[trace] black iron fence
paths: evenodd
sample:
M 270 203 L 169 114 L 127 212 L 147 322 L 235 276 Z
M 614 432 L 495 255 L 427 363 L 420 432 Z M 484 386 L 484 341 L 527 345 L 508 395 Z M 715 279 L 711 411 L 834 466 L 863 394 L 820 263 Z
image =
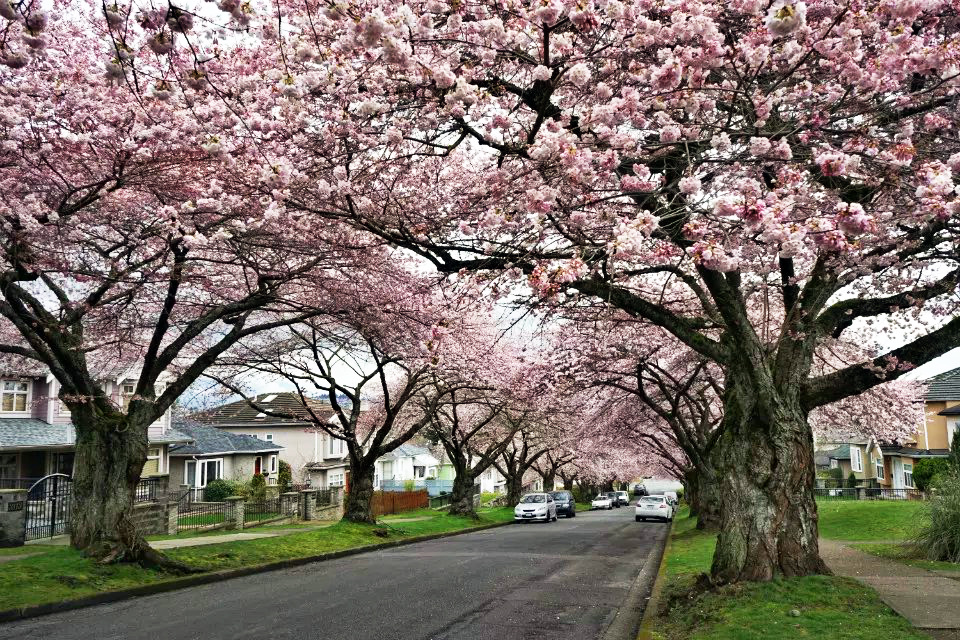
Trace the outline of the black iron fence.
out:
M 244 523 L 255 523 L 278 518 L 286 516 L 282 507 L 282 500 L 278 497 L 249 502 L 246 502 L 244 506 Z
M 26 532 L 26 540 L 33 540 L 61 535 L 68 533 L 71 514 L 72 496 L 72 479 L 64 474 L 54 474 L 38 481 L 30 488 L 25 506 L 26 512 L 25 522 Z
M 225 502 L 205 502 L 194 500 L 194 491 L 187 491 L 178 499 L 178 520 L 177 527 L 178 531 L 220 526 L 225 526 L 227 511 L 227 506 Z
M 323 489 L 316 492 L 316 506 L 321 507 L 332 506 L 332 493 L 331 489 Z
M 814 492 L 817 499 L 824 500 L 921 500 L 925 498 L 924 493 L 914 488 L 908 488 L 898 489 L 869 487 L 849 488 L 834 487 L 836 488 L 815 488 Z
M 139 481 L 135 489 L 135 502 L 137 503 L 157 501 L 162 494 L 163 488 L 162 478 L 155 477 L 153 478 L 144 478 Z

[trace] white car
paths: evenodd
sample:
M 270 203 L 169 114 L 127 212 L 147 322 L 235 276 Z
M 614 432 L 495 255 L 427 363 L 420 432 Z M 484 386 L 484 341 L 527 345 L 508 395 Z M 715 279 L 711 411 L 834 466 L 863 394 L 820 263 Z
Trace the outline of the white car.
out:
M 635 513 L 635 520 L 638 522 L 648 519 L 656 519 L 664 521 L 669 521 L 673 519 L 674 513 L 674 507 L 664 495 L 653 495 L 639 498 L 636 504 Z
M 674 507 L 678 506 L 678 496 L 676 492 L 672 491 L 664 491 L 663 494 L 667 499 Z
M 518 504 L 515 508 L 515 521 L 543 520 L 544 522 L 557 521 L 556 508 L 556 504 L 552 496 L 546 493 L 531 493 L 523 496 Z
M 594 498 L 591 503 L 591 509 L 613 509 L 613 501 L 608 495 L 604 494 L 600 494 Z

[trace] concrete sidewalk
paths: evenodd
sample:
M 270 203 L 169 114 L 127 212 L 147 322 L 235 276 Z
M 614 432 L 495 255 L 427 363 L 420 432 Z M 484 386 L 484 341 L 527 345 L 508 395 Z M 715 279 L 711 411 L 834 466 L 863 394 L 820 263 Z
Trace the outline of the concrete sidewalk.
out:
M 960 582 L 923 569 L 888 560 L 859 551 L 839 541 L 820 539 L 820 555 L 835 574 L 853 578 L 875 589 L 883 601 L 915 626 L 942 640 L 960 637 Z
M 279 528 L 271 530 L 264 528 L 256 529 L 257 533 L 249 532 L 241 532 L 218 535 L 199 536 L 195 537 L 151 541 L 150 544 L 154 549 L 163 550 L 223 543 L 277 537 L 322 529 L 336 524 L 333 522 L 313 526 L 290 529 Z

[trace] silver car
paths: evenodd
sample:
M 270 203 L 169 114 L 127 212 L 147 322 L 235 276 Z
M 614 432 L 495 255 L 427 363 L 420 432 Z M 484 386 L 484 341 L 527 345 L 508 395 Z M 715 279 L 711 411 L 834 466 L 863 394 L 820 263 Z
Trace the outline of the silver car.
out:
M 515 521 L 522 521 L 541 520 L 545 522 L 557 521 L 556 504 L 552 496 L 547 493 L 530 493 L 523 496 L 518 504 L 515 508 Z
M 639 498 L 636 503 L 635 514 L 635 519 L 637 522 L 644 521 L 648 519 L 656 519 L 664 521 L 669 521 L 673 519 L 674 513 L 674 507 L 664 495 L 653 495 Z

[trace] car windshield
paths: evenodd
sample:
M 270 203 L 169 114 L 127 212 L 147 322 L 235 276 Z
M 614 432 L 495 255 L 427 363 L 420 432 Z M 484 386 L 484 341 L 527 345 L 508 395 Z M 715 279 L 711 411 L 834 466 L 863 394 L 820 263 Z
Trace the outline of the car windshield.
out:
M 542 494 L 531 494 L 523 496 L 520 502 L 523 503 L 542 503 L 546 502 L 546 496 Z
M 606 494 L 607 496 L 608 497 L 612 499 L 612 498 L 616 498 L 617 494 L 614 492 L 610 492 Z
M 641 498 L 641 502 L 653 504 L 654 503 L 662 503 L 664 498 L 657 496 L 659 497 L 647 497 Z
M 556 500 L 565 500 L 569 499 L 571 494 L 567 492 L 552 492 L 550 495 Z
M 594 499 L 597 500 L 605 500 L 610 498 L 606 495 L 604 494 L 600 494 Z

